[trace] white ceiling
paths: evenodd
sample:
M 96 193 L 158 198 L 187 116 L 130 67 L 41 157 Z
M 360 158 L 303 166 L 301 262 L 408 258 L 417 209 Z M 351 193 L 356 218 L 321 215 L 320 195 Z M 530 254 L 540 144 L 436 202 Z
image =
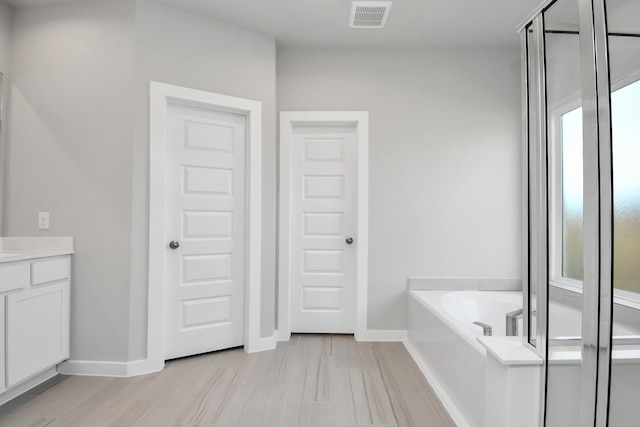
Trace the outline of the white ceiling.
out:
M 515 28 L 542 0 L 394 0 L 385 29 L 379 30 L 361 30 L 348 28 L 351 0 L 156 0 L 157 2 L 188 9 L 249 28 L 275 37 L 281 46 L 321 46 L 366 48 L 371 47 L 444 47 L 518 46 L 519 40 Z
M 442 48 L 477 47 L 518 47 L 519 41 L 515 28 L 540 4 L 541 0 L 394 0 L 385 30 L 361 30 L 348 28 L 351 0 L 153 0 L 159 3 L 189 10 L 248 28 L 275 37 L 280 46 L 319 46 L 364 48 L 385 47 L 419 47 Z M 9 3 L 19 6 L 29 6 L 57 2 L 65 0 L 5 0 Z

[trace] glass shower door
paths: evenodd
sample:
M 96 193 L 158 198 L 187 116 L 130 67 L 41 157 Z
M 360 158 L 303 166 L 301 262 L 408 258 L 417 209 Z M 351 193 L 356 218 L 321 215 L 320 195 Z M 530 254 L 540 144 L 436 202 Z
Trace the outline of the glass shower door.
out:
M 580 38 L 578 4 L 576 0 L 558 0 L 543 12 L 546 89 L 545 108 L 547 127 L 546 141 L 548 153 L 548 191 L 549 275 L 547 283 L 547 364 L 546 375 L 547 387 L 545 424 L 550 427 L 562 427 L 579 426 L 582 365 L 583 273 L 583 141 L 582 123 L 583 101 L 581 75 Z
M 640 0 L 556 0 L 548 2 L 524 28 L 526 107 L 526 203 L 528 231 L 525 235 L 528 250 L 525 303 L 528 308 L 528 342 L 545 360 L 543 420 L 546 427 L 569 426 L 621 427 L 640 425 L 640 256 L 640 18 Z
M 640 22 L 640 2 L 636 0 L 607 0 L 608 43 L 611 87 L 611 146 L 613 170 L 613 282 L 612 352 L 610 385 L 609 426 L 618 427 L 637 425 L 640 421 L 640 386 L 640 321 Z

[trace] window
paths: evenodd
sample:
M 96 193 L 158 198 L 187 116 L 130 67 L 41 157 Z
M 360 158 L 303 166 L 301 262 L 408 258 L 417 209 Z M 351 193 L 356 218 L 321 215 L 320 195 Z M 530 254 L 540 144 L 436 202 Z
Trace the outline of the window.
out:
M 583 276 L 583 170 L 582 106 L 562 115 L 561 163 L 562 227 L 562 244 L 561 277 L 582 282 Z
M 614 286 L 616 290 L 636 293 L 635 297 L 640 297 L 640 137 L 640 80 L 614 91 L 611 96 L 612 110 L 612 123 L 614 210 Z M 619 296 L 630 296 L 623 292 L 615 292 Z
M 614 90 L 611 95 L 614 211 L 614 284 L 616 297 L 640 301 L 640 166 L 640 87 L 640 79 Z M 553 284 L 577 290 L 581 288 L 583 273 L 583 240 L 582 231 L 583 210 L 582 107 L 570 106 L 559 108 L 551 116 L 551 215 L 550 219 L 551 233 L 550 239 L 551 249 L 551 280 Z

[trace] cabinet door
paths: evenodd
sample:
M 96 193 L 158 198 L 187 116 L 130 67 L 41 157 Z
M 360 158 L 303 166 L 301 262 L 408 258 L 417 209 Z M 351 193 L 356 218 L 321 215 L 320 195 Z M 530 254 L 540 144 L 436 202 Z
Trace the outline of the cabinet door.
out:
M 6 307 L 6 370 L 7 388 L 12 386 L 60 362 L 69 357 L 69 280 L 23 292 L 8 295 Z

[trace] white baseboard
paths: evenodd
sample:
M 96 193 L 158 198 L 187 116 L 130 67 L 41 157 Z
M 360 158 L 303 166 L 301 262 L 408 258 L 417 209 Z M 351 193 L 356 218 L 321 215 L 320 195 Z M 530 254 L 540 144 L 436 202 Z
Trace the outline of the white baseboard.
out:
M 470 425 L 452 401 L 437 378 L 425 362 L 419 352 L 407 337 L 403 342 L 405 347 L 418 366 L 447 411 L 458 427 L 469 427 Z
M 13 399 L 35 387 L 40 384 L 52 378 L 58 374 L 55 366 L 54 366 L 27 380 L 0 394 L 0 406 L 7 402 Z
M 277 338 L 277 341 L 289 341 L 291 337 L 291 333 L 290 331 L 286 332 L 284 331 L 278 330 L 274 332 Z
M 69 375 L 99 376 L 120 377 L 130 377 L 159 371 L 163 369 L 165 363 L 157 364 L 151 362 L 147 359 L 134 361 L 128 362 L 94 361 L 70 360 L 64 362 L 58 366 L 58 372 Z
M 164 367 L 164 361 L 156 362 L 149 359 L 136 360 L 138 361 L 124 362 L 98 361 L 74 360 L 68 360 L 62 363 L 58 367 L 58 373 L 69 375 L 94 376 L 123 377 L 129 377 L 161 371 Z M 273 336 L 259 339 L 254 345 L 250 346 L 245 345 L 245 352 L 250 353 L 275 349 L 277 344 L 275 331 Z
M 408 336 L 407 330 L 366 330 L 365 332 L 358 334 L 357 332 L 355 337 L 357 341 L 365 341 L 388 342 L 397 342 L 406 340 Z
M 263 338 L 258 339 L 254 344 L 250 345 L 245 345 L 245 351 L 248 353 L 252 353 L 264 351 L 271 350 L 275 349 L 277 344 L 277 331 L 274 331 L 273 335 L 269 337 Z

